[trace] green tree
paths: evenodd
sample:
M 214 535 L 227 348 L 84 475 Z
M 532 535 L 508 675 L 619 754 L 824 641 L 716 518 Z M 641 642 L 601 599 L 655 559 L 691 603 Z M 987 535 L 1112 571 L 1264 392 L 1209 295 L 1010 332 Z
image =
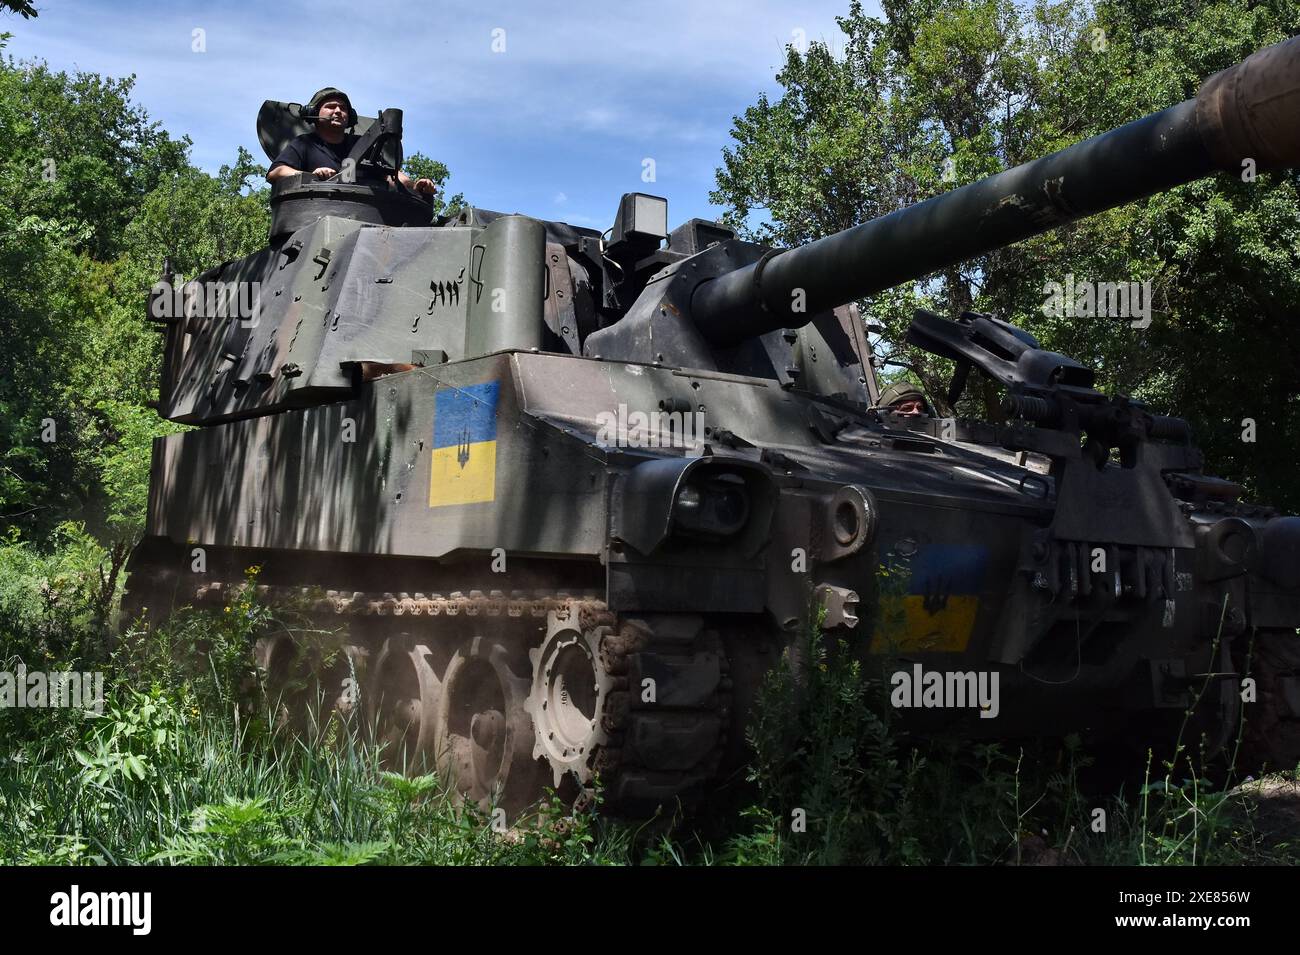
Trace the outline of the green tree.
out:
M 444 185 L 450 174 L 447 165 L 417 152 L 405 158 L 403 164 L 404 170 L 412 179 L 427 178 L 434 182 L 438 190 L 433 200 L 434 215 L 455 216 L 466 204 L 463 194 L 459 192 L 450 197 L 444 196 Z
M 7 11 L 21 14 L 25 19 L 29 19 L 38 15 L 36 8 L 29 0 L 0 0 L 0 7 Z
M 845 38 L 842 56 L 822 44 L 787 52 L 778 100 L 763 96 L 735 121 L 711 199 L 729 208 L 726 218 L 747 236 L 777 245 L 800 244 L 1043 155 L 1195 95 L 1202 78 L 1300 30 L 1300 2 L 1279 0 L 1254 3 L 1153 0 L 1018 2 L 1011 0 L 884 0 L 882 19 L 866 16 L 857 2 L 839 22 Z M 1262 174 L 1251 183 L 1228 175 L 1201 181 L 944 270 L 860 303 L 883 326 L 882 355 L 942 398 L 950 366 L 903 343 L 903 331 L 918 305 L 951 315 L 969 308 L 996 314 L 1033 332 L 1045 345 L 1099 368 L 1102 387 L 1147 400 L 1155 410 L 1189 417 L 1214 469 L 1274 503 L 1300 508 L 1300 490 L 1289 459 L 1300 435 L 1300 269 L 1300 180 L 1291 172 Z M 1055 319 L 1043 315 L 1045 283 L 1069 274 L 1101 281 L 1152 281 L 1155 304 L 1152 326 L 1141 332 L 1105 319 Z M 987 382 L 958 403 L 960 412 L 990 413 L 998 396 Z M 1260 437 L 1255 445 L 1241 442 L 1242 418 L 1256 418 Z
M 265 245 L 270 225 L 269 188 L 264 179 L 265 167 L 258 165 L 248 151 L 240 147 L 234 164 L 222 166 L 215 177 L 189 166 L 163 181 L 145 198 L 124 234 L 129 264 L 137 288 L 146 289 L 156 280 L 164 259 L 169 257 L 174 271 L 190 278 L 211 267 L 248 254 Z
M 129 101 L 135 77 L 117 80 L 90 73 L 69 74 L 49 70 L 43 63 L 16 64 L 11 58 L 0 71 L 0 100 L 5 101 L 1 130 L 6 144 L 0 159 L 0 199 L 20 217 L 35 216 L 60 223 L 70 231 L 74 248 L 103 260 L 121 251 L 123 231 L 144 197 L 164 180 L 186 168 L 189 139 L 173 140 L 144 110 Z
M 144 406 L 156 393 L 159 337 L 145 317 L 146 297 L 166 254 L 193 270 L 249 252 L 263 244 L 269 222 L 261 170 L 244 151 L 214 178 L 189 165 L 187 139 L 174 140 L 129 99 L 133 81 L 51 71 L 42 63 L 18 63 L 0 60 L 0 261 L 0 335 L 5 343 L 6 374 L 0 377 L 0 526 L 15 528 L 40 541 L 68 518 L 88 525 L 120 555 L 142 526 L 150 440 L 170 427 Z

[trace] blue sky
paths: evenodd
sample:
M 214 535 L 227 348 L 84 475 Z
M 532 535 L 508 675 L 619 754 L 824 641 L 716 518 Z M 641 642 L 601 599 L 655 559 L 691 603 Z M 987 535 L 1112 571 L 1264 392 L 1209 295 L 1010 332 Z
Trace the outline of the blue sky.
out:
M 639 190 L 668 197 L 670 225 L 722 212 L 707 201 L 734 116 L 755 102 L 760 92 L 777 93 L 784 45 L 804 38 L 842 45 L 835 17 L 848 11 L 848 0 L 607 2 L 582 4 L 525 2 L 456 4 L 302 2 L 160 3 L 37 0 L 38 19 L 0 15 L 0 31 L 15 34 L 5 52 L 20 59 L 41 58 L 57 69 L 137 76 L 135 99 L 174 135 L 190 135 L 194 162 L 213 172 L 243 145 L 262 160 L 253 123 L 263 99 L 305 101 L 319 86 L 336 85 L 347 91 L 361 114 L 396 105 L 404 110 L 405 148 L 441 159 L 453 172 L 447 187 L 482 207 L 604 228 L 612 223 L 620 193 Z M 656 182 L 641 181 L 645 158 L 655 160 Z M 195 29 L 203 29 L 206 52 L 193 52 Z M 493 37 L 504 40 L 504 52 L 493 52 Z

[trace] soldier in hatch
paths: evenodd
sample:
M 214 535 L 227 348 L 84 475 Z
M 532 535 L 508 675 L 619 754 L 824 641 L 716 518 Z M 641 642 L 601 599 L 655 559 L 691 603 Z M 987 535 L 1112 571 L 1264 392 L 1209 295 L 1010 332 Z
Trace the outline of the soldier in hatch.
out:
M 315 131 L 298 136 L 283 149 L 268 170 L 267 179 L 272 182 L 287 176 L 308 173 L 318 179 L 328 179 L 338 174 L 359 136 L 348 131 L 355 125 L 356 117 L 348 96 L 338 88 L 325 88 L 317 92 L 308 103 L 304 116 L 316 121 Z M 413 180 L 399 169 L 397 175 L 402 185 L 422 194 L 433 195 L 437 189 L 431 179 Z
M 895 414 L 907 416 L 935 416 L 935 410 L 922 391 L 917 387 L 907 382 L 898 382 L 886 389 L 881 395 L 876 407 L 888 410 Z

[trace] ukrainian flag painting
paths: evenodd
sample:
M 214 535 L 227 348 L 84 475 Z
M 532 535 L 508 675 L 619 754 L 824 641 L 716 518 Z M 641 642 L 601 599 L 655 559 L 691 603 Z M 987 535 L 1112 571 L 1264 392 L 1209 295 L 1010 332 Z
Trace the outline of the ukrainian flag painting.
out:
M 438 388 L 435 395 L 432 458 L 429 500 L 429 507 L 491 502 L 495 499 L 496 423 L 499 382 L 494 381 L 461 387 Z
M 961 652 L 967 648 L 978 610 L 989 552 L 983 545 L 926 545 L 912 558 L 905 594 L 882 594 L 880 639 L 873 641 L 871 653 L 918 652 Z

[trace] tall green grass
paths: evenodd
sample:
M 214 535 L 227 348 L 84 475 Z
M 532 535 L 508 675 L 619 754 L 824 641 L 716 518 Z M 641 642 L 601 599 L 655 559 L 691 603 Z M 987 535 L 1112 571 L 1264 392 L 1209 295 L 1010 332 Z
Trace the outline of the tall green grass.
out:
M 829 647 L 820 632 L 807 636 L 797 667 L 787 654 L 766 679 L 749 732 L 754 755 L 749 773 L 757 798 L 744 815 L 749 828 L 731 838 L 724 859 L 769 864 L 1057 864 L 1168 865 L 1294 863 L 1300 860 L 1300 848 L 1261 827 L 1250 789 L 1230 788 L 1235 777 L 1219 766 L 1213 775 L 1181 737 L 1167 761 L 1148 759 L 1130 783 L 1105 792 L 1084 781 L 1094 761 L 1075 737 L 1020 746 L 962 741 L 929 742 L 908 739 L 899 727 L 884 684 L 866 672 L 844 642 Z M 1300 799 L 1291 810 L 1300 819 Z
M 149 863 L 231 864 L 474 864 L 603 863 L 628 861 L 627 842 L 616 837 L 596 838 L 591 817 L 566 818 L 560 811 L 542 812 L 537 825 L 510 839 L 495 832 L 488 817 L 473 811 L 456 811 L 440 781 L 432 776 L 407 777 L 382 770 L 374 752 L 343 728 L 320 745 L 274 739 L 238 713 L 211 713 L 183 704 L 156 686 L 145 692 L 131 690 L 115 692 L 103 718 L 79 732 L 28 745 L 8 755 L 0 769 L 0 816 L 9 820 L 0 839 L 0 864 L 104 863 L 118 865 Z
M 247 589 L 219 612 L 183 612 L 156 630 L 130 625 L 116 638 L 93 600 L 79 596 L 99 584 L 84 541 L 54 558 L 0 545 L 0 669 L 105 670 L 108 696 L 102 717 L 66 710 L 0 710 L 0 864 L 760 864 L 1232 864 L 1298 861 L 1296 846 L 1259 827 L 1254 802 L 1240 791 L 1215 786 L 1184 744 L 1167 763 L 1150 758 L 1132 783 L 1103 793 L 1083 782 L 1093 759 L 1076 740 L 1020 746 L 916 741 L 903 735 L 884 687 L 845 646 L 813 632 L 767 676 L 748 733 L 753 754 L 738 804 L 708 816 L 624 824 L 549 803 L 507 833 L 499 832 L 490 814 L 457 809 L 440 779 L 387 773 L 363 726 L 334 716 L 303 738 L 277 729 L 279 701 L 268 698 L 252 665 L 252 643 L 259 634 L 305 625 L 288 610 L 261 606 Z M 1104 811 L 1105 831 L 1096 831 L 1097 811 Z

